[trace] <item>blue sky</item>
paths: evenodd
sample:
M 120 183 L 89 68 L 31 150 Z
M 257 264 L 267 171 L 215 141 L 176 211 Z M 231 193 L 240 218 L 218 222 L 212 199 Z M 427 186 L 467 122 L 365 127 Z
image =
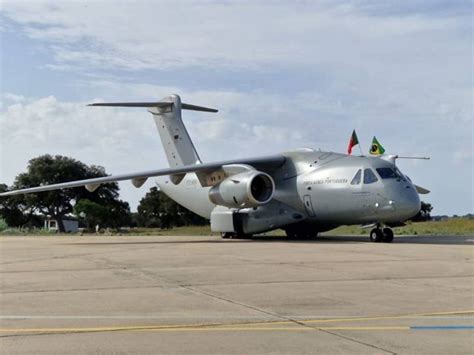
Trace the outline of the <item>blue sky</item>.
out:
M 357 130 L 363 150 L 367 151 L 372 136 L 376 135 L 389 153 L 404 155 L 430 155 L 432 161 L 400 161 L 399 166 L 418 184 L 433 191 L 422 198 L 435 206 L 434 214 L 461 214 L 473 212 L 473 80 L 472 3 L 468 1 L 366 1 L 264 2 L 218 2 L 102 1 L 3 1 L 0 10 L 1 52 L 0 181 L 11 185 L 15 176 L 24 170 L 30 158 L 46 153 L 72 156 L 86 163 L 103 165 L 109 173 L 121 173 L 167 166 L 152 119 L 145 111 L 125 109 L 96 109 L 84 105 L 97 100 L 153 100 L 176 92 L 186 102 L 219 108 L 219 114 L 185 113 L 185 122 L 202 158 L 207 161 L 273 153 L 301 147 L 310 147 L 344 152 L 353 128 Z M 121 196 L 134 207 L 153 183 L 136 190 L 128 183 L 121 183 Z

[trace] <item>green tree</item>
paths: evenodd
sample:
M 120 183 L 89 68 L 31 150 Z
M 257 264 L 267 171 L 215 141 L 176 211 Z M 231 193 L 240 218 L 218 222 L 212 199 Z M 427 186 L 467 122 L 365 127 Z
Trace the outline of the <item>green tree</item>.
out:
M 161 219 L 160 212 L 161 214 L 160 197 L 161 193 L 156 187 L 152 187 L 148 193 L 141 199 L 137 208 L 137 225 L 144 227 L 153 227 L 155 228 L 160 227 Z
M 421 206 L 420 210 L 417 215 L 414 216 L 411 220 L 415 222 L 426 221 L 431 220 L 431 212 L 433 209 L 432 205 L 430 203 L 426 203 L 422 201 L 421 202 Z
M 86 222 L 88 230 L 93 230 L 96 224 L 100 224 L 98 225 L 103 225 L 107 215 L 107 207 L 106 207 L 95 202 L 91 201 L 87 199 L 81 199 L 75 204 L 74 209 L 74 214 L 79 217 L 84 219 Z
M 1 232 L 7 229 L 8 228 L 8 224 L 6 222 L 3 218 L 0 218 L 0 232 Z
M 12 196 L 0 198 L 0 215 L 5 221 L 9 226 L 14 227 L 34 226 L 39 227 L 42 225 L 42 221 L 38 217 L 36 213 L 38 211 L 34 207 L 26 205 L 24 199 L 20 196 Z M 0 184 L 0 192 L 4 192 L 9 190 L 7 184 Z
M 58 221 L 58 227 L 60 231 L 64 231 L 62 220 L 64 216 L 73 212 L 73 205 L 83 198 L 110 208 L 110 216 L 107 222 L 110 226 L 122 225 L 122 221 L 116 219 L 123 218 L 128 222 L 130 216 L 126 216 L 129 211 L 128 203 L 118 200 L 119 187 L 117 183 L 102 184 L 96 191 L 91 193 L 83 187 L 65 189 L 15 196 L 15 203 L 31 213 L 39 213 L 50 216 Z M 44 155 L 30 160 L 26 172 L 18 175 L 15 180 L 13 188 L 18 189 L 47 184 L 51 184 L 70 181 L 100 177 L 107 175 L 104 168 L 99 166 L 90 166 L 69 157 Z
M 141 199 L 137 208 L 137 214 L 136 221 L 138 226 L 151 227 L 159 227 L 163 229 L 171 228 L 175 226 L 192 225 L 203 225 L 208 223 L 207 220 L 193 213 L 181 206 L 171 199 L 165 194 L 159 191 L 157 187 L 152 187 L 148 193 Z

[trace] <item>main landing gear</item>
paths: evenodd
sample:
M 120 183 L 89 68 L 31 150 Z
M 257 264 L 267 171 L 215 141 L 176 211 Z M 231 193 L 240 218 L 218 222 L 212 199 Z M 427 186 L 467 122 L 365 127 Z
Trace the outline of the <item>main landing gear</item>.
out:
M 252 235 L 248 234 L 240 234 L 233 232 L 224 232 L 226 233 L 221 233 L 221 238 L 226 239 L 251 239 L 252 237 Z
M 394 238 L 394 234 L 392 229 L 390 228 L 384 228 L 382 229 L 379 227 L 372 229 L 370 233 L 370 240 L 373 242 L 381 242 L 390 243 L 392 242 Z
M 285 231 L 288 238 L 298 240 L 308 240 L 317 238 L 318 232 L 309 230 L 293 230 L 289 229 Z

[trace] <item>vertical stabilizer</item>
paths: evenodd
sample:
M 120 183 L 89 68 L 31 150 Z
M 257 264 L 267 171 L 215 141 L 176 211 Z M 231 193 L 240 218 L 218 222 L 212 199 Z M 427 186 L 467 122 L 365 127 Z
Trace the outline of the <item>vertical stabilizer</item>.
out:
M 94 103 L 87 106 L 124 107 L 146 107 L 150 113 L 152 113 L 159 132 L 170 167 L 174 168 L 189 165 L 200 164 L 201 161 L 186 129 L 182 121 L 181 113 L 183 109 L 204 112 L 219 112 L 216 109 L 183 103 L 178 95 L 171 95 L 158 102 L 128 102 Z
M 170 167 L 179 167 L 188 165 L 199 164 L 201 161 L 192 141 L 182 121 L 182 104 L 179 95 L 171 95 L 164 98 L 159 102 L 169 102 L 173 104 L 163 107 L 150 107 L 148 111 L 153 114 L 154 120 L 160 135 L 161 139 Z

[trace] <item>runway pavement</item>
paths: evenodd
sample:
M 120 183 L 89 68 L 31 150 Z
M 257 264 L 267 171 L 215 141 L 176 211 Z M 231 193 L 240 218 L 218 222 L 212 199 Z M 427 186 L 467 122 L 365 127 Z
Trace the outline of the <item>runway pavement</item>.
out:
M 393 244 L 370 243 L 363 237 L 325 237 L 309 241 L 291 241 L 278 237 L 262 237 L 251 240 L 223 240 L 214 236 L 101 237 L 0 237 L 0 350 L 2 354 L 29 353 L 105 353 L 216 354 L 281 354 L 348 353 L 375 354 L 395 353 L 458 354 L 474 352 L 474 237 L 398 237 Z

